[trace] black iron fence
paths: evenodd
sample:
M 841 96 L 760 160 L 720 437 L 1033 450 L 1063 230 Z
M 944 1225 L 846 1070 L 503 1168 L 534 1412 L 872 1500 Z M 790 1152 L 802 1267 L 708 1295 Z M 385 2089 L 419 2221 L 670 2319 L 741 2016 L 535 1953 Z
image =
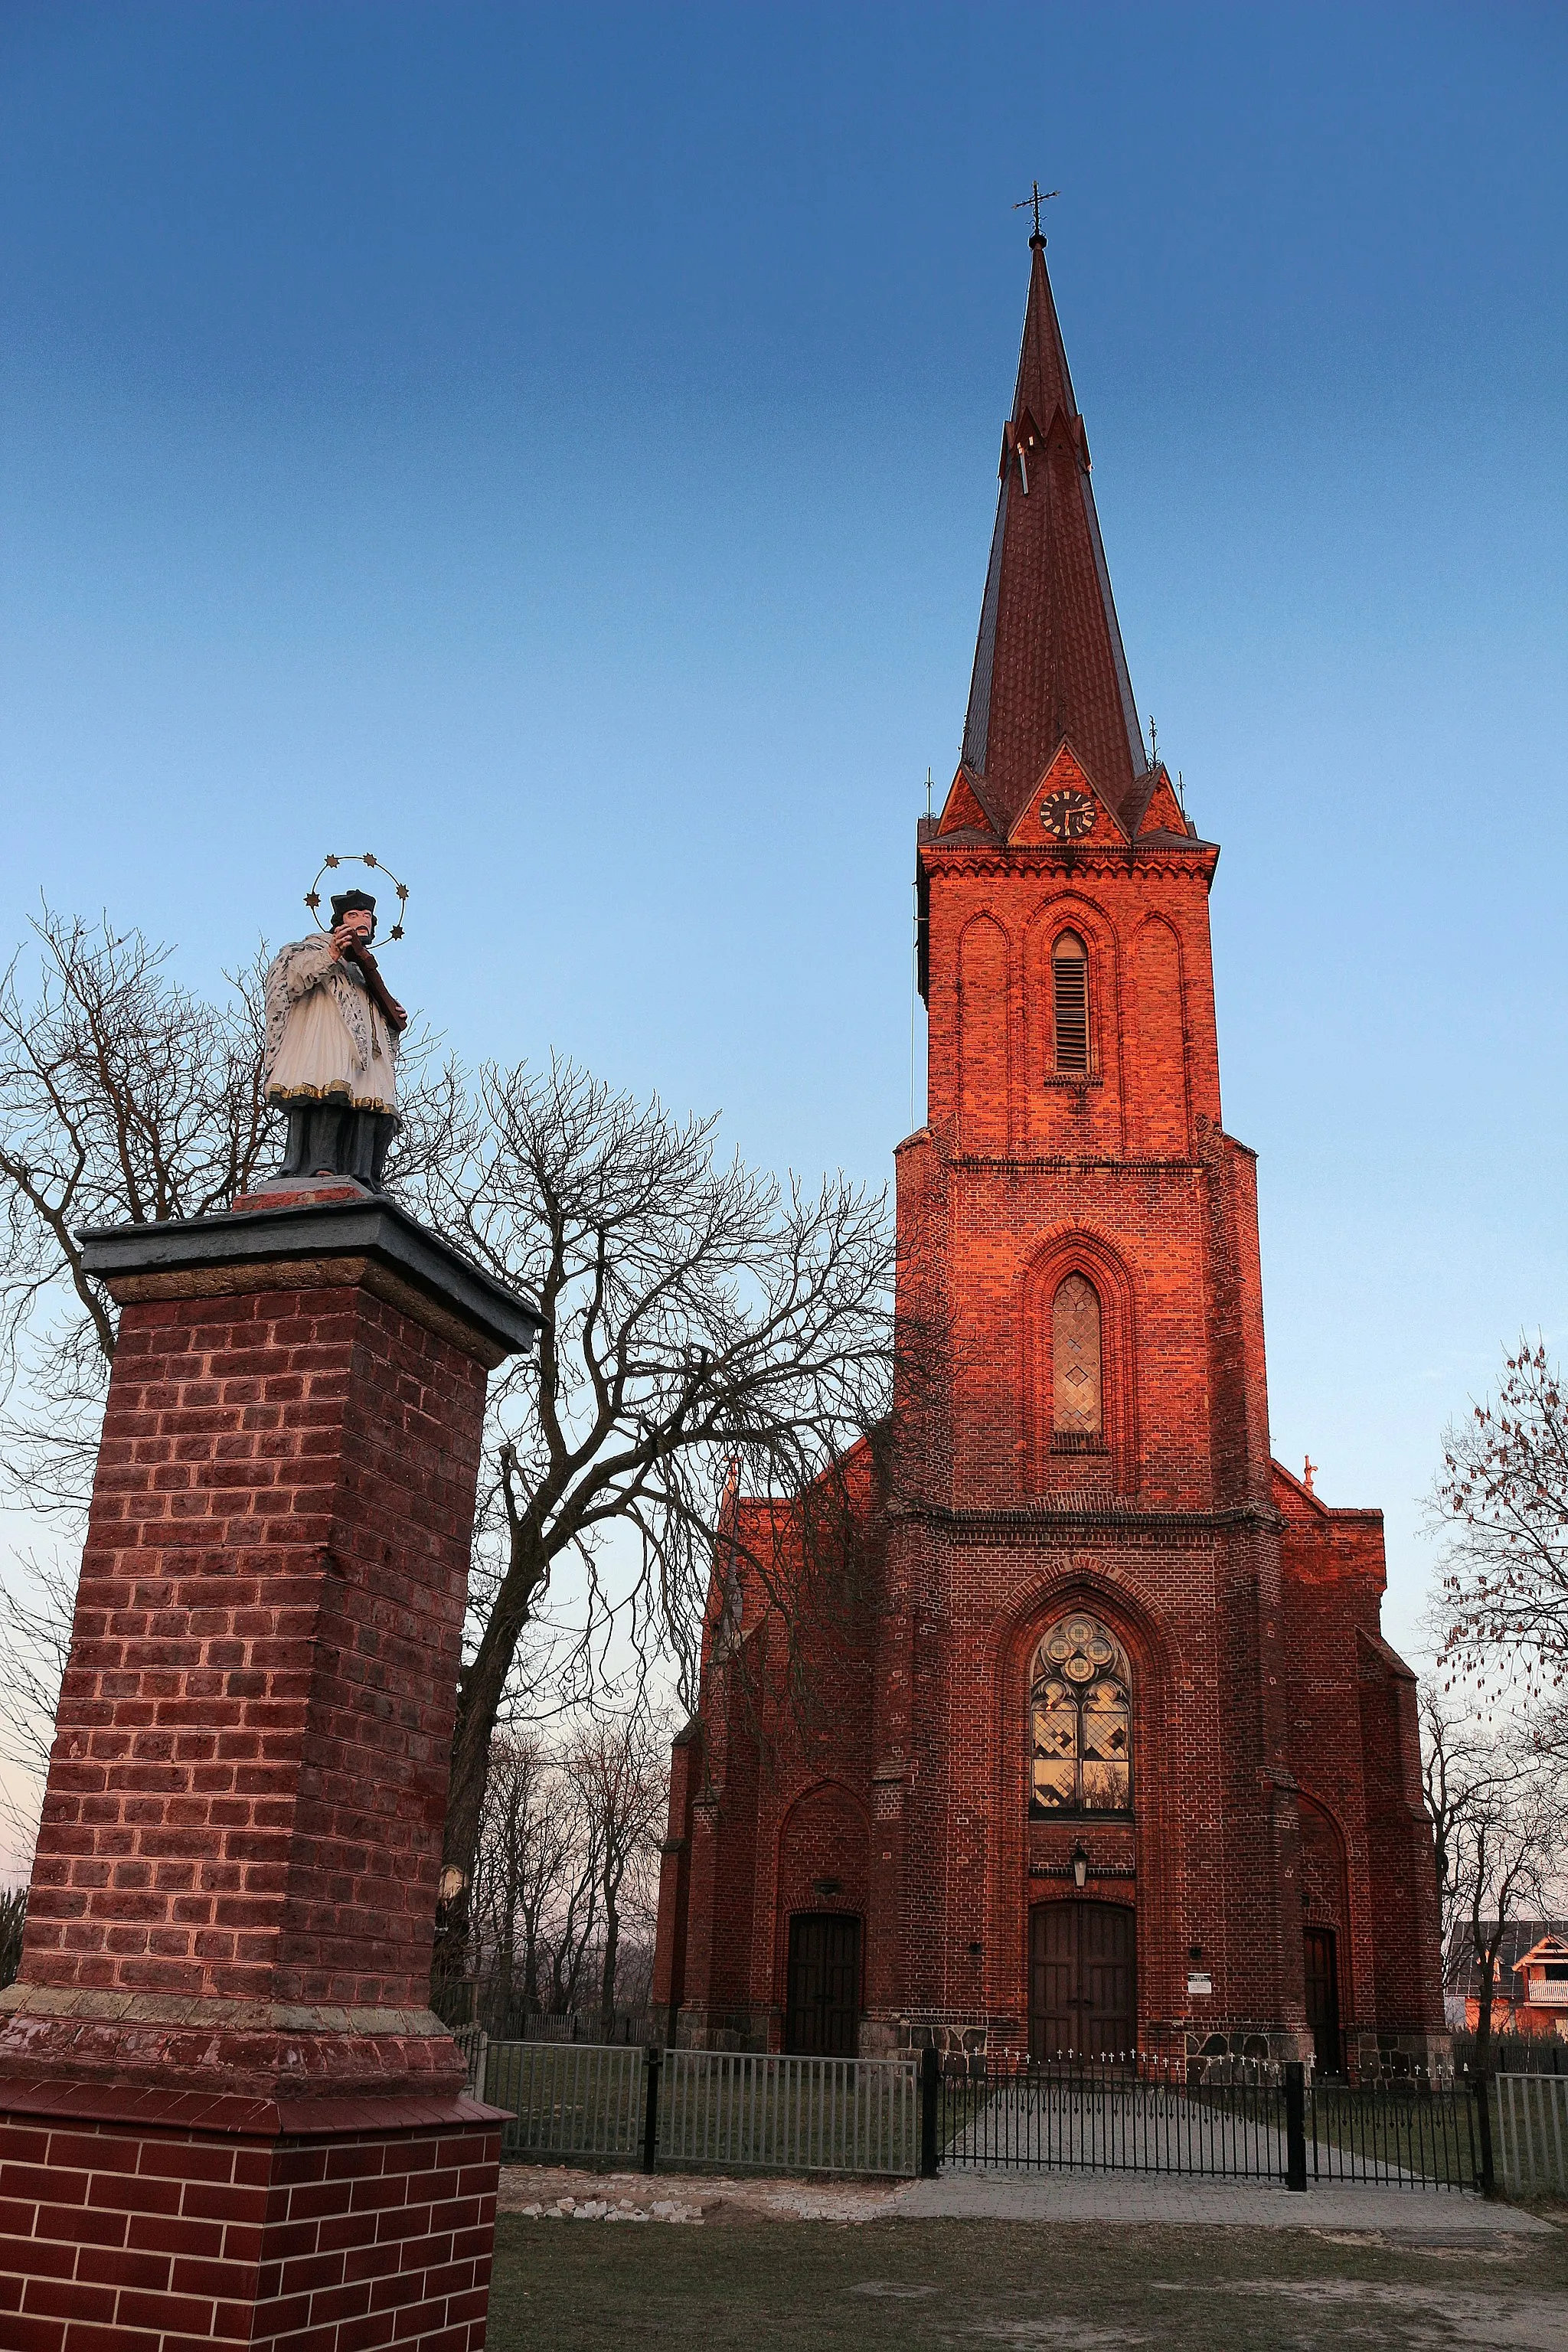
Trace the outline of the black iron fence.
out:
M 935 2050 L 897 2060 L 832 2060 L 611 2045 L 497 2042 L 472 2025 L 458 2030 L 475 2095 L 509 2113 L 502 2143 L 508 2156 L 691 2166 L 934 2177 L 940 2170 L 1052 2169 L 1274 2183 L 1294 2189 L 1361 2183 L 1417 2190 L 1483 2190 L 1510 2188 L 1568 2183 L 1568 2082 L 1413 2077 L 1361 2084 L 1313 2080 L 1302 2065 L 1233 2061 L 1196 2080 L 1184 2063 L 1140 2057 L 1123 2065 L 1037 2063 L 1016 2055 L 976 2054 L 949 2071 Z
M 1037 2063 L 1022 2058 L 982 2057 L 951 2076 L 930 2052 L 922 2072 L 922 2090 L 935 2110 L 929 2168 L 1054 2168 L 1275 2182 L 1303 2190 L 1310 2183 L 1365 2183 L 1417 2189 L 1459 2189 L 1488 2186 L 1476 2087 L 1465 2080 L 1423 2076 L 1357 2085 L 1314 2080 L 1302 2066 L 1235 2061 L 1196 2081 L 1184 2063 L 1141 2057 L 1122 2064 Z
M 1274 2179 L 1284 2177 L 1288 2161 L 1285 2083 L 1256 2068 L 1236 2069 L 1237 2078 L 1212 2085 L 1189 2084 L 1184 2066 L 1037 2063 L 991 2057 L 972 2063 L 963 2077 L 940 2080 L 939 2164 L 976 2169 L 1056 2168 Z
M 1489 2071 L 1494 2074 L 1539 2074 L 1568 2078 L 1568 2042 L 1555 2035 L 1511 2032 L 1490 2037 L 1486 2060 Z M 1453 2063 L 1456 2072 L 1469 2073 L 1474 2069 L 1476 2036 L 1468 2032 L 1453 2034 Z
M 1479 2087 L 1464 2078 L 1414 2076 L 1356 2085 L 1332 2081 L 1312 2081 L 1306 2091 L 1304 2126 L 1309 2142 L 1308 2170 L 1313 2182 L 1359 2181 L 1421 2189 L 1474 2189 L 1481 2185 L 1485 2168 L 1479 2114 Z

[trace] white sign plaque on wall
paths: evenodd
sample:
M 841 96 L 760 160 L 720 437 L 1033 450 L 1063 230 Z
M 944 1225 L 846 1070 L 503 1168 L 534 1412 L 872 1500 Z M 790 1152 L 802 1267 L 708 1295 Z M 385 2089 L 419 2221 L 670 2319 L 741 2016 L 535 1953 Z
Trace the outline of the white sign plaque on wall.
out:
M 1194 1972 L 1187 1976 L 1187 1991 L 1189 1995 L 1211 1995 L 1213 1991 L 1212 1977 L 1209 1973 Z

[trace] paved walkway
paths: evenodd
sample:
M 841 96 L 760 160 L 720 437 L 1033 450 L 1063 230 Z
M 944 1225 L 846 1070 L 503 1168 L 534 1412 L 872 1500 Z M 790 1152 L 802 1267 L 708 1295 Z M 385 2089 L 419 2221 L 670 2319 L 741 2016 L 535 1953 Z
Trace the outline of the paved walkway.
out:
M 1184 2085 L 1112 2077 L 1089 2084 L 1032 2075 L 999 2082 L 950 2145 L 954 2165 L 1002 2170 L 1020 2164 L 1043 2168 L 1130 2169 L 1166 2175 L 1264 2179 L 1284 2177 L 1288 2157 L 1279 2099 L 1272 2085 L 1261 2094 L 1247 2084 L 1210 2099 L 1192 2096 Z M 1356 2159 L 1348 2150 L 1342 2160 L 1353 2178 Z
M 1319 2187 L 1297 2193 L 1270 2184 L 1121 2174 L 1078 2174 L 966 2170 L 911 2183 L 895 2192 L 886 2210 L 900 2219 L 942 2218 L 1039 2221 L 1091 2221 L 1320 2229 L 1391 2232 L 1431 2238 L 1551 2231 L 1552 2225 L 1523 2211 L 1464 2192 L 1406 2191 L 1371 2186 Z

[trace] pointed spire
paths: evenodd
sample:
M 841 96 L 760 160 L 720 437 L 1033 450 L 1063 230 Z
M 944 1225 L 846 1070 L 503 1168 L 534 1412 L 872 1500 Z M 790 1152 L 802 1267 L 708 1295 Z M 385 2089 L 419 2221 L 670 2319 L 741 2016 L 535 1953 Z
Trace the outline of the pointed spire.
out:
M 1068 740 L 1100 791 L 1122 814 L 1132 815 L 1147 765 L 1090 487 L 1087 437 L 1077 407 L 1045 261 L 1045 237 L 1033 235 L 1029 291 L 1014 408 L 1004 432 L 999 499 L 964 733 L 963 764 L 984 784 L 984 799 L 1008 826 L 1063 741 Z

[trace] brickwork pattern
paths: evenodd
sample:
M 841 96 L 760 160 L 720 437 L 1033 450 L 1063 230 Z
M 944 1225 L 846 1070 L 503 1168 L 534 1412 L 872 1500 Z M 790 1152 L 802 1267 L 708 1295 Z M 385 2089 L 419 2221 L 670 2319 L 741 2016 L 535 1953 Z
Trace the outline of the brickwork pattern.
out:
M 347 1286 L 133 1304 L 123 1311 L 34 1876 L 22 1976 L 34 1988 L 397 2011 L 425 2006 L 484 1388 L 483 1367 L 366 1288 Z
M 478 2352 L 485 2338 L 500 2145 L 498 2126 L 273 2141 L 17 2116 L 0 2118 L 0 2341 L 21 2352 L 174 2352 L 176 2347 L 241 2345 L 259 2352 L 374 2352 L 376 2347 L 417 2344 L 424 2352 Z
M 1208 899 L 1218 860 L 1129 735 L 1116 630 L 1088 498 L 1088 455 L 1037 245 L 964 753 L 943 814 L 918 829 L 917 903 L 928 1029 L 928 1122 L 897 1150 L 900 1370 L 889 1476 L 862 1497 L 872 1588 L 847 1640 L 783 1623 L 748 1595 L 752 1685 L 773 1693 L 763 1728 L 735 1705 L 735 1677 L 710 1638 L 705 1654 L 700 1755 L 688 1746 L 672 1837 L 690 1836 L 690 1870 L 667 1873 L 659 1927 L 660 1979 L 674 1992 L 680 1948 L 689 2027 L 706 2032 L 721 1998 L 730 2032 L 776 2032 L 789 1910 L 803 1898 L 788 1826 L 812 1789 L 841 1785 L 870 1823 L 864 1899 L 868 2025 L 921 2011 L 1024 2030 L 1029 1908 L 1062 1895 L 1072 1843 L 1084 1841 L 1093 1895 L 1135 1906 L 1140 2021 L 1144 2040 L 1297 2054 L 1307 2036 L 1302 1927 L 1326 1843 L 1343 1852 L 1352 2018 L 1377 2038 L 1428 2035 L 1442 2021 L 1408 1675 L 1377 1634 L 1383 1543 L 1376 1514 L 1325 1513 L 1271 1464 L 1255 1160 L 1223 1130 Z M 1041 1632 L 1069 1604 L 1103 1615 L 1132 1662 L 1132 1821 L 1029 1821 L 1027 1665 Z M 1053 1426 L 1051 1301 L 1069 1273 L 1091 1283 L 1101 1304 L 1104 1444 L 1087 1449 Z M 1058 1069 L 1051 957 L 1068 929 L 1088 958 L 1089 1067 Z M 785 1633 L 823 1694 L 828 1741 L 807 1738 L 784 1702 Z M 1086 824 L 1071 844 L 1049 833 L 1043 803 L 1056 791 L 1077 795 Z M 1305 1880 L 1299 1791 L 1308 1800 L 1312 1882 Z
M 1220 1127 L 1206 898 L 1215 853 L 1198 841 L 1137 854 L 928 843 L 931 971 L 929 1126 L 899 1150 L 901 1325 L 940 1332 L 941 1367 L 901 1403 L 890 1494 L 865 1501 L 880 1579 L 866 1620 L 877 1656 L 858 1679 L 829 1647 L 813 1658 L 831 1739 L 814 1748 L 779 1704 L 765 1738 L 769 1770 L 710 1671 L 701 1720 L 709 1755 L 733 1758 L 697 1828 L 684 1916 L 689 2021 L 703 2032 L 722 1992 L 727 2027 L 777 2038 L 790 1912 L 804 1901 L 787 1825 L 813 1787 L 841 1783 L 868 1812 L 866 1977 L 868 2017 L 982 2015 L 1016 2039 L 1026 2031 L 1028 1910 L 1068 1893 L 1067 1859 L 1080 1835 L 1090 1854 L 1089 1895 L 1136 1905 L 1141 2024 L 1146 2042 L 1198 2048 L 1213 2035 L 1288 2054 L 1305 2036 L 1299 1779 L 1346 1851 L 1345 2021 L 1388 2038 L 1441 2029 L 1398 1699 L 1366 1679 L 1383 1579 L 1377 1515 L 1302 1510 L 1269 1457 L 1255 1162 Z M 1076 1603 L 1105 1616 L 1133 1662 L 1135 1813 L 1130 1824 L 1030 1822 L 1026 1789 L 1028 1656 L 1051 1617 Z M 1076 1269 L 1102 1299 L 1107 1398 L 1104 1452 L 1058 1451 L 1050 1423 L 1049 1315 L 1057 1284 Z M 1053 1085 L 1046 1063 L 1051 939 L 1068 921 L 1089 946 L 1095 1065 L 1086 1084 Z M 694 1990 L 690 1960 L 709 1959 L 709 2000 Z M 752 1641 L 782 1640 L 782 1628 L 747 1620 Z M 662 1938 L 674 1947 L 673 1886 Z

